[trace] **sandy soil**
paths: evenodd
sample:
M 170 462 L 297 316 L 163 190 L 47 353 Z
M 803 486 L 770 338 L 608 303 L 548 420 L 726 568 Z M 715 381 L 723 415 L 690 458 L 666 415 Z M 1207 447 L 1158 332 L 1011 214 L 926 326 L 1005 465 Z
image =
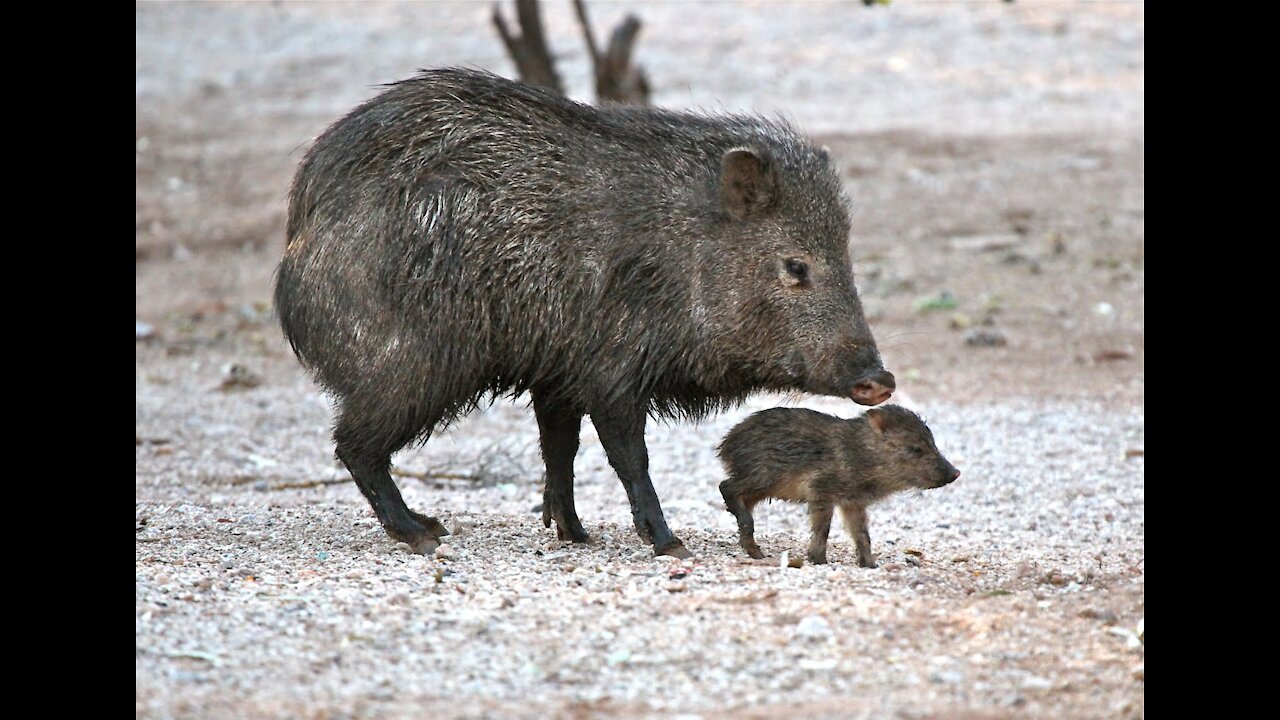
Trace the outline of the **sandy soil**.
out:
M 1144 648 L 1134 635 L 1145 606 L 1144 406 L 1145 392 L 1144 7 L 1137 3 L 901 4 L 867 11 L 861 4 L 602 4 L 598 25 L 635 10 L 647 21 L 640 52 L 665 106 L 785 111 L 834 149 L 857 207 L 853 245 L 863 298 L 903 401 L 927 414 L 941 447 L 965 474 L 952 488 L 890 500 L 871 514 L 880 570 L 857 569 L 848 539 L 834 533 L 830 566 L 786 569 L 744 558 L 716 489 L 715 443 L 747 411 L 786 402 L 851 415 L 848 403 L 767 396 L 696 427 L 653 425 L 648 433 L 656 485 L 672 526 L 698 556 L 692 564 L 654 557 L 631 533 L 626 501 L 588 424 L 577 464 L 580 512 L 595 543 L 564 547 L 536 520 L 541 478 L 535 425 L 522 403 L 501 403 L 395 460 L 409 504 L 439 514 L 456 533 L 442 558 L 419 558 L 390 543 L 331 455 L 327 401 L 298 368 L 278 334 L 268 303 L 288 179 L 309 138 L 381 83 L 426 65 L 469 64 L 510 72 L 480 4 L 146 4 L 136 6 L 136 317 L 152 331 L 136 343 L 136 713 L 147 716 L 669 717 L 886 717 L 1143 716 Z M 586 98 L 585 58 L 567 5 L 550 4 L 547 23 L 572 92 Z M 807 533 L 801 508 L 770 505 L 757 520 L 765 552 L 801 554 Z M 223 387 L 228 365 L 242 366 L 257 382 Z

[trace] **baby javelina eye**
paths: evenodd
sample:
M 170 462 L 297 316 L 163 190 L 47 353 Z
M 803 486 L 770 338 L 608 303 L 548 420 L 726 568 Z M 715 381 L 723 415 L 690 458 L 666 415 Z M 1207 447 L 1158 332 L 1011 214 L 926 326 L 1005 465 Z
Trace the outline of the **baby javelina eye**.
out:
M 809 271 L 808 265 L 804 261 L 793 258 L 785 261 L 785 270 L 799 281 L 803 282 L 808 279 Z

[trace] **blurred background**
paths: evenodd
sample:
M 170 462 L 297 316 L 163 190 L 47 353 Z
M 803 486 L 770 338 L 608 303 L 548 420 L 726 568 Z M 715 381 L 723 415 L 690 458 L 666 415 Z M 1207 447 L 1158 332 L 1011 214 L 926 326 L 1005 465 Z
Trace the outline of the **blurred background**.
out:
M 893 367 L 905 369 L 914 387 L 966 399 L 983 390 L 953 368 L 971 365 L 973 347 L 1004 392 L 1085 394 L 1140 393 L 1143 355 L 1144 287 L 1144 6 L 1129 2 L 974 2 L 904 2 L 866 7 L 861 2 L 599 2 L 588 5 L 598 45 L 631 14 L 642 22 L 630 58 L 646 75 L 653 104 L 670 108 L 784 115 L 834 149 L 856 207 L 851 242 L 864 297 Z M 135 148 L 137 316 L 158 335 L 179 343 L 226 333 L 217 316 L 232 311 L 234 330 L 266 313 L 271 267 L 283 246 L 284 199 L 294 169 L 314 135 L 387 82 L 407 77 L 419 68 L 458 64 L 518 76 L 492 21 L 493 4 L 468 2 L 172 3 L 136 5 Z M 594 103 L 593 65 L 573 3 L 548 1 L 541 10 L 546 43 L 567 95 Z M 520 32 L 510 3 L 503 10 L 512 34 Z

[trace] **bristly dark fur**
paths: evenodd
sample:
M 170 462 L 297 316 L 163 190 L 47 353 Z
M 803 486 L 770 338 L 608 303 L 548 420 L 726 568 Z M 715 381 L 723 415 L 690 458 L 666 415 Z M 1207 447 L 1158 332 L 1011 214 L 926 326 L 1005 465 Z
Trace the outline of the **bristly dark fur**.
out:
M 335 435 L 343 462 L 376 466 L 409 441 L 424 439 L 491 397 L 532 392 L 536 402 L 578 417 L 620 407 L 668 418 L 700 418 L 763 388 L 848 395 L 857 378 L 883 369 L 854 288 L 847 246 L 848 203 L 827 155 L 783 122 L 737 116 L 715 117 L 637 108 L 592 108 L 543 89 L 468 70 L 444 69 L 395 83 L 326 130 L 303 159 L 289 196 L 288 245 L 276 277 L 275 301 L 284 331 L 299 358 L 340 402 Z M 761 163 L 743 165 L 748 188 L 722 188 L 722 160 L 733 148 L 748 148 Z M 784 258 L 806 257 L 814 275 L 803 295 L 779 280 Z M 742 192 L 749 216 L 735 217 L 725 210 L 724 192 Z M 749 183 L 760 176 L 772 181 L 767 196 Z

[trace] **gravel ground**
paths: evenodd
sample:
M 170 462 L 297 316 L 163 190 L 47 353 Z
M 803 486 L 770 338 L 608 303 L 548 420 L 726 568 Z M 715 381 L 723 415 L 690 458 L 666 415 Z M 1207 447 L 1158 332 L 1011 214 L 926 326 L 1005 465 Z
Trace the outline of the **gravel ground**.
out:
M 780 568 L 777 561 L 750 561 L 736 546 L 735 526 L 718 495 L 714 446 L 731 425 L 754 409 L 792 403 L 847 414 L 849 404 L 764 396 L 700 426 L 652 427 L 649 436 L 656 481 L 671 523 L 698 558 L 688 564 L 656 557 L 632 533 L 624 496 L 589 425 L 578 460 L 578 508 L 595 541 L 586 546 L 558 543 L 533 511 L 540 493 L 535 423 L 524 407 L 501 403 L 398 461 L 401 472 L 472 476 L 474 480 L 401 478 L 410 505 L 437 512 L 454 533 L 441 557 L 420 557 L 388 542 L 366 506 L 330 459 L 327 404 L 302 376 L 237 393 L 209 392 L 219 379 L 212 363 L 205 385 L 158 385 L 137 397 L 136 698 L 138 713 L 150 715 L 418 715 L 426 707 L 440 717 L 605 715 L 666 717 L 670 712 L 754 717 L 953 716 L 959 712 L 1093 717 L 1144 712 L 1143 650 L 1132 634 L 1144 615 L 1144 414 L 1100 404 L 1011 401 L 984 406 L 905 402 L 927 414 L 942 450 L 965 472 L 958 484 L 943 489 L 893 498 L 872 510 L 872 533 L 881 568 L 857 569 L 850 541 L 837 531 L 827 567 Z M 775 503 L 758 513 L 758 539 L 767 553 L 801 556 L 808 536 L 803 508 Z M 181 372 L 186 361 L 142 356 L 140 364 Z
M 720 498 L 714 447 L 730 426 L 754 409 L 796 403 L 844 416 L 859 410 L 844 402 L 767 395 L 697 426 L 652 424 L 648 436 L 655 482 L 669 521 L 696 559 L 655 558 L 632 532 L 625 497 L 588 423 L 577 463 L 579 512 L 594 542 L 562 545 L 539 521 L 540 470 L 535 423 L 523 403 L 501 402 L 395 460 L 409 505 L 438 515 L 455 532 L 439 557 L 419 557 L 389 542 L 331 453 L 328 403 L 290 357 L 268 308 L 270 271 L 279 253 L 283 191 L 306 139 L 383 82 L 425 65 L 468 64 L 509 71 L 487 24 L 488 3 L 146 3 L 136 6 L 136 246 L 135 709 L 143 717 L 750 717 L 1143 717 L 1145 710 L 1143 619 L 1145 608 L 1145 487 L 1144 10 L 1141 3 L 904 3 L 869 11 L 857 3 L 593 3 L 599 26 L 633 10 L 647 21 L 640 52 L 665 106 L 785 111 L 833 146 L 856 202 L 855 251 L 862 290 L 888 364 L 903 381 L 897 400 L 926 414 L 940 447 L 965 474 L 952 487 L 893 498 L 871 510 L 871 535 L 882 567 L 860 570 L 841 528 L 833 531 L 829 566 L 779 567 L 778 554 L 802 555 L 808 538 L 804 508 L 774 503 L 757 512 L 757 539 L 772 561 L 749 561 Z M 584 57 L 568 5 L 548 4 L 548 27 L 572 93 L 586 97 Z M 948 298 L 954 310 L 920 310 L 927 298 Z M 967 339 L 979 331 L 1004 343 L 982 348 Z

